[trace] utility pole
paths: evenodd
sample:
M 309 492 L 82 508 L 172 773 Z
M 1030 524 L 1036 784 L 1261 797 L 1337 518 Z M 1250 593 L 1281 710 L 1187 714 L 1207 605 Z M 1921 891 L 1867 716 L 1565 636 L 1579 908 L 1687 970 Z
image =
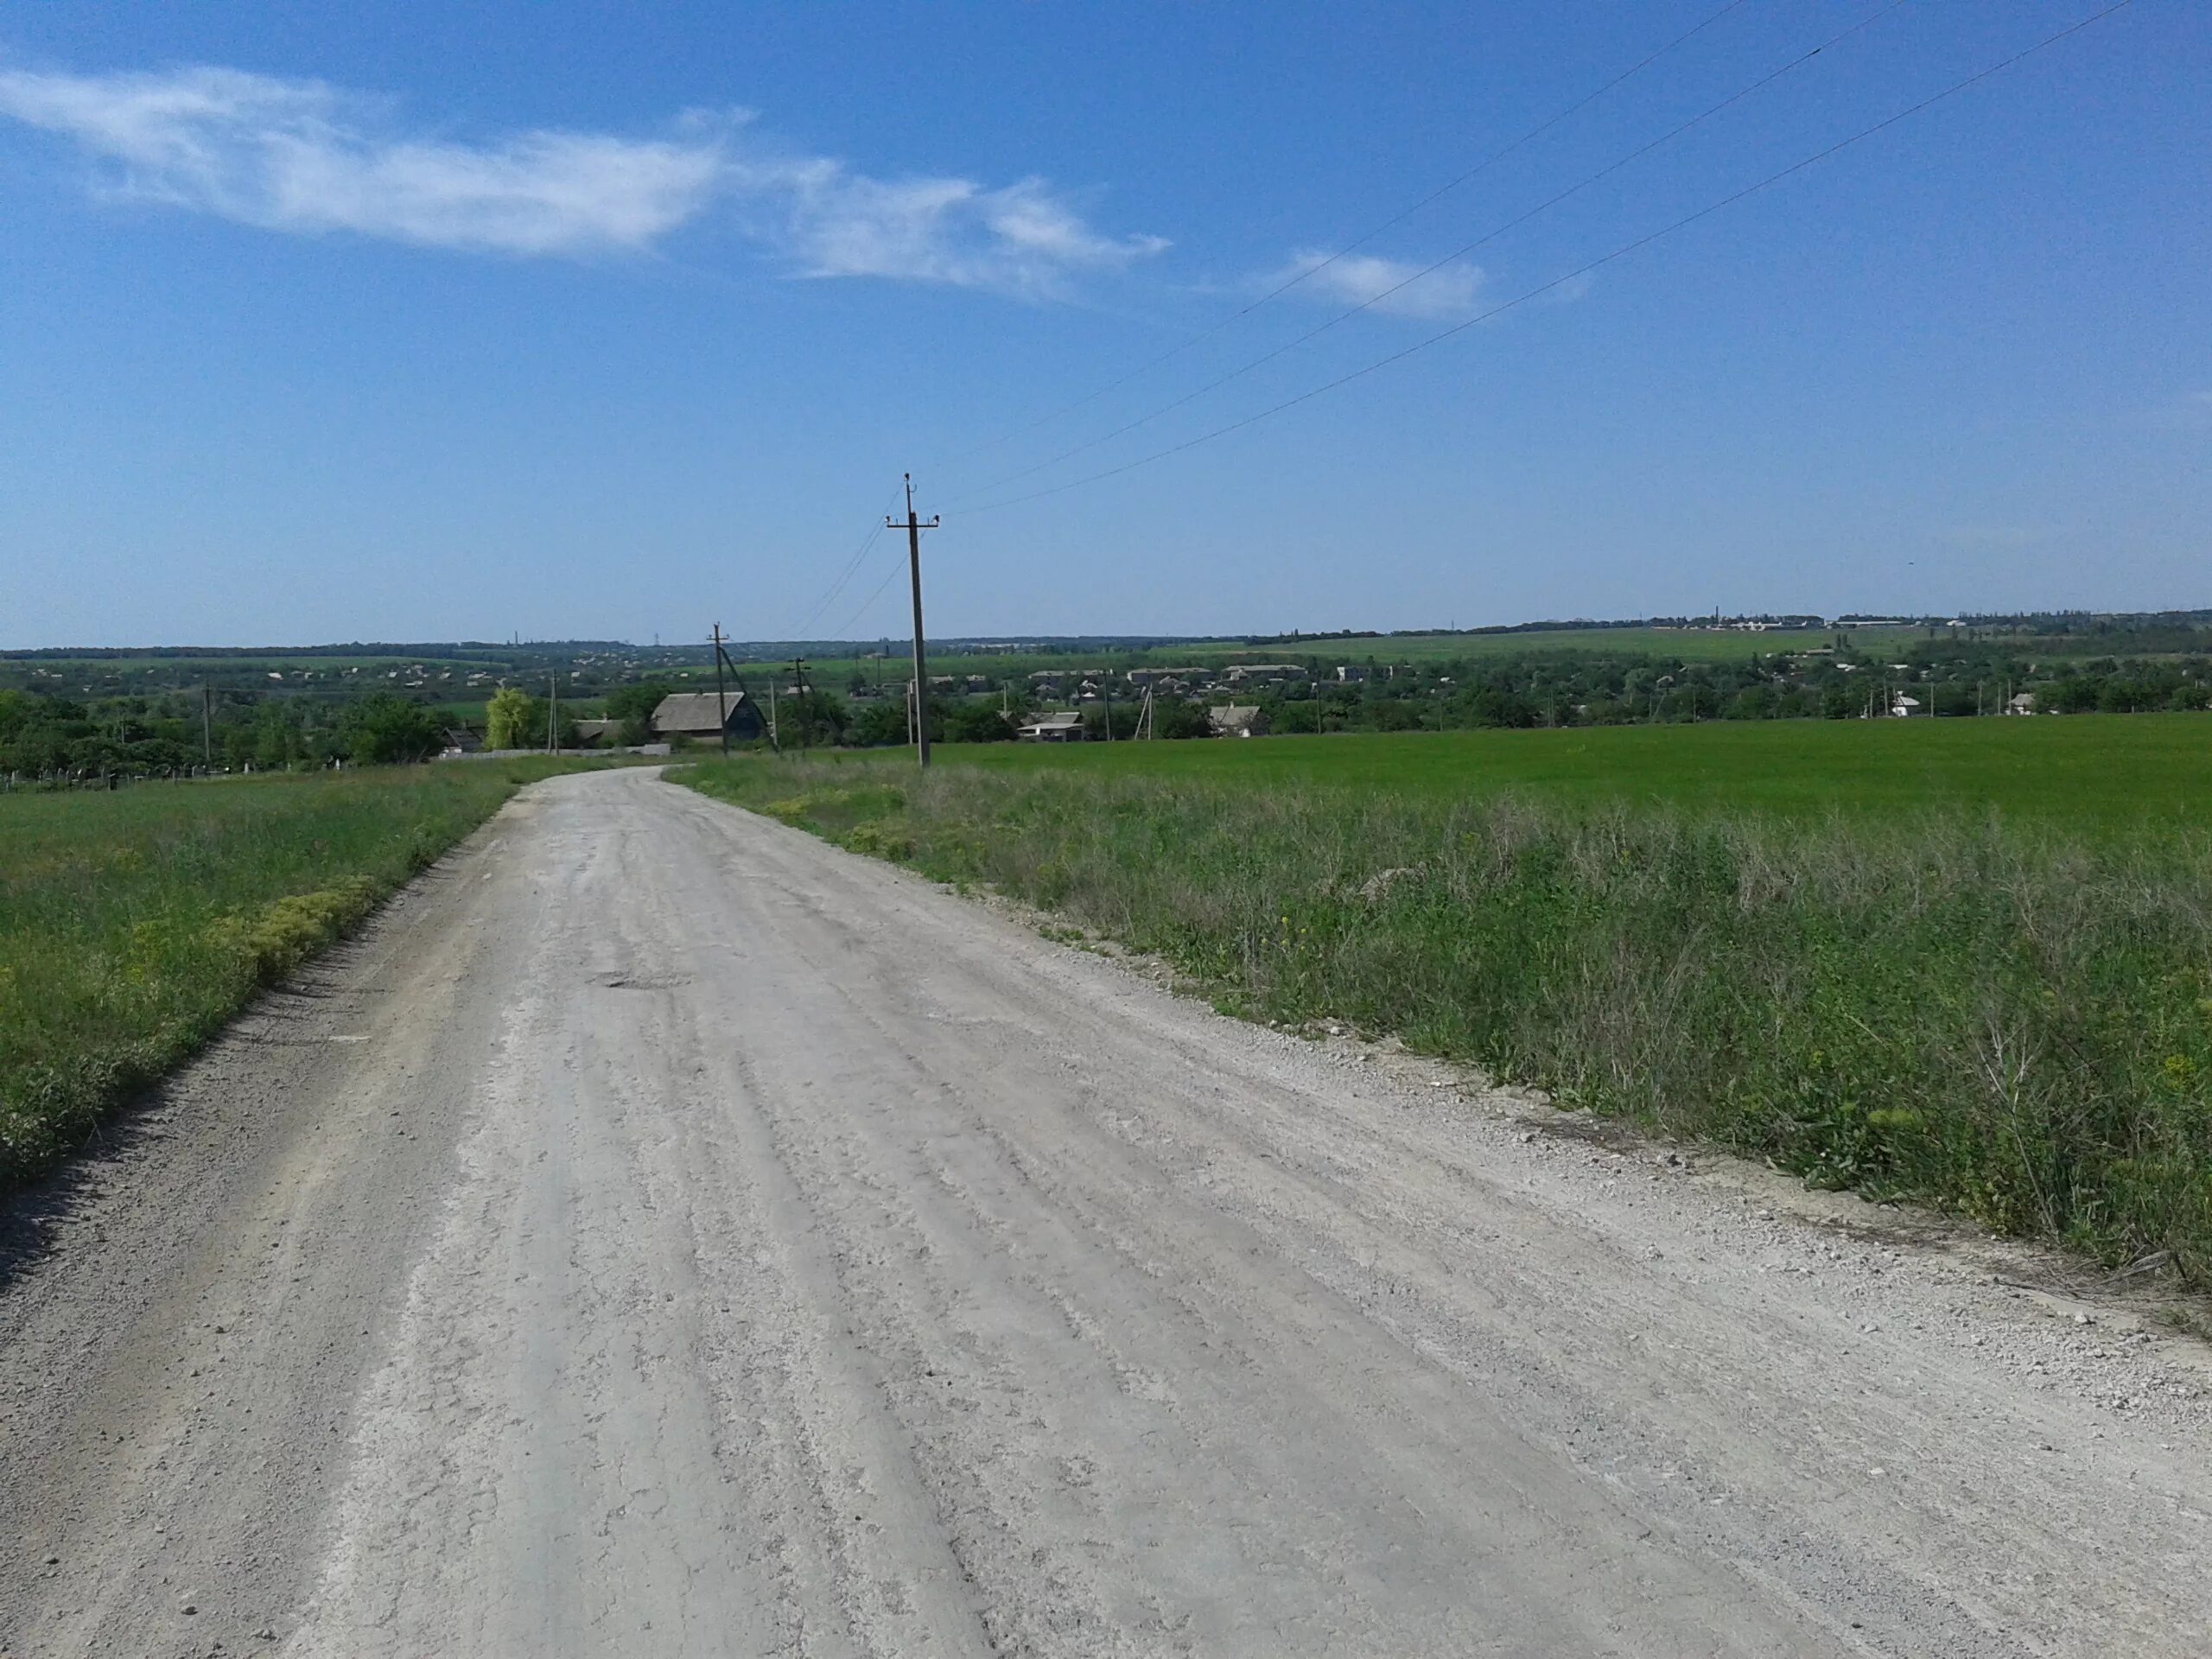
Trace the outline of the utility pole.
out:
M 914 512 L 911 474 L 905 475 L 906 516 L 903 522 L 887 517 L 887 528 L 906 528 L 909 540 L 913 639 L 914 705 L 913 721 L 918 766 L 925 769 L 930 765 L 930 743 L 926 718 L 927 677 L 919 558 L 919 532 L 924 529 L 939 527 L 942 515 L 934 515 L 925 524 Z
M 557 676 L 549 674 L 549 715 L 546 749 L 549 753 L 555 752 L 557 747 L 557 721 L 558 715 Z
M 206 769 L 212 774 L 212 693 L 209 686 L 203 681 L 202 690 L 203 736 L 203 760 Z
M 811 728 L 811 710 L 807 698 L 806 670 L 808 665 L 804 658 L 795 657 L 791 664 L 795 690 L 799 700 L 800 721 L 799 740 L 803 747 L 810 746 Z
M 728 709 L 723 675 L 723 638 L 717 621 L 714 624 L 710 638 L 714 650 L 717 692 L 718 725 L 721 751 L 726 759 L 728 753 Z

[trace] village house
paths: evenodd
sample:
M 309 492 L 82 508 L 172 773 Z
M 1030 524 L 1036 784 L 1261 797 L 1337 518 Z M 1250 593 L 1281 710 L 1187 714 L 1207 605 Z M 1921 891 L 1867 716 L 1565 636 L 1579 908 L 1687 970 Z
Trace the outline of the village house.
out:
M 1074 710 L 1036 714 L 1017 728 L 1017 740 L 1043 742 L 1084 741 L 1085 735 L 1082 715 Z
M 2006 702 L 2003 712 L 2005 715 L 2034 715 L 2039 713 L 2036 694 L 2030 692 L 2022 692 L 2012 695 Z
M 1211 734 L 1217 737 L 1254 737 L 1268 734 L 1272 725 L 1265 710 L 1255 705 L 1219 705 L 1208 708 L 1206 714 Z
M 674 693 L 663 699 L 652 712 L 652 723 L 655 735 L 665 742 L 718 743 L 725 733 L 731 742 L 757 740 L 764 734 L 765 726 L 760 712 L 746 692 L 734 689 L 722 693 Z
M 574 728 L 577 746 L 583 747 L 596 747 L 613 743 L 617 741 L 621 722 L 617 720 L 596 718 L 575 721 Z
M 1228 671 L 1227 678 L 1231 684 L 1268 683 L 1307 677 L 1307 671 L 1303 665 L 1293 664 L 1233 664 Z

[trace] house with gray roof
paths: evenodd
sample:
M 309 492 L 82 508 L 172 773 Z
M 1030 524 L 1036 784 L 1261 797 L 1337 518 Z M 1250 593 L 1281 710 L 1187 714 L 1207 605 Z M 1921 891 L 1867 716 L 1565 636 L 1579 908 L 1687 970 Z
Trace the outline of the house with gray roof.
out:
M 765 735 L 765 723 L 760 710 L 747 693 L 734 688 L 720 694 L 713 692 L 672 693 L 654 709 L 651 720 L 656 738 L 668 742 L 718 743 L 725 732 L 731 742 L 751 741 Z

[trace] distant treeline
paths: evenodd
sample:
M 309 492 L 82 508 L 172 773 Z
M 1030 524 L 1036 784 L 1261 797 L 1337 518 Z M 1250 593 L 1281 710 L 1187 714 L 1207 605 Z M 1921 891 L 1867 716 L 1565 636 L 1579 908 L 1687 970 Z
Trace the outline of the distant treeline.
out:
M 552 652 L 625 652 L 638 649 L 623 642 L 578 640 L 518 645 L 509 642 L 359 642 L 289 646 L 188 646 L 48 647 L 0 652 L 0 660 L 268 659 L 281 660 L 311 658 L 423 658 L 426 659 L 537 660 Z

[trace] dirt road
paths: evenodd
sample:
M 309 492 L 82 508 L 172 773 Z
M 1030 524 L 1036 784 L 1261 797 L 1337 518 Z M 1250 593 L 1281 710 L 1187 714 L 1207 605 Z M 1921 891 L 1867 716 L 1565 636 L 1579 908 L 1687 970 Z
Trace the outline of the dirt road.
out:
M 0 1653 L 386 1655 L 2196 1655 L 2212 1630 L 2212 1431 L 2188 1356 L 2105 1313 L 2087 1325 L 1960 1262 L 1777 1215 L 1740 1179 L 1540 1133 L 1424 1070 L 1238 1024 L 911 877 L 633 771 L 563 779 L 531 791 L 353 944 L 261 1008 L 67 1185 L 10 1212 L 0 1262 Z

